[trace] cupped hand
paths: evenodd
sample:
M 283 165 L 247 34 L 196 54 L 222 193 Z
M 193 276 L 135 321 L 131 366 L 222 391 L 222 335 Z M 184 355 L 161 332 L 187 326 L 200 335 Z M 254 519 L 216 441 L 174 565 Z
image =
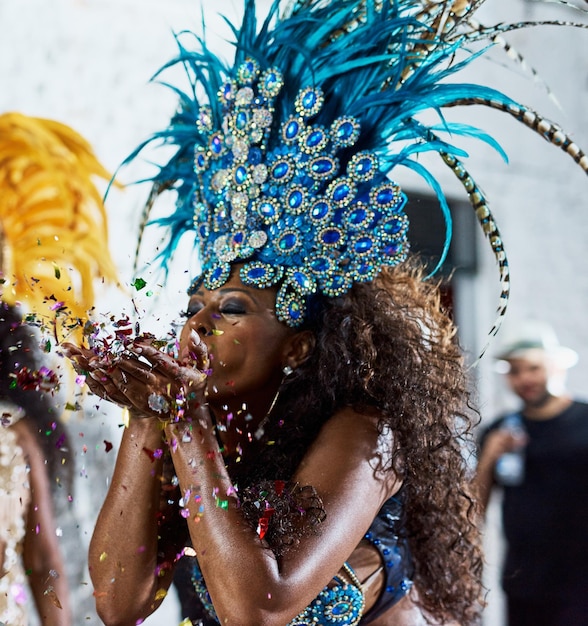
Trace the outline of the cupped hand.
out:
M 98 356 L 91 350 L 70 344 L 62 344 L 62 353 L 70 359 L 77 373 L 86 375 L 86 381 L 91 392 L 143 416 L 155 416 L 166 419 L 184 417 L 191 406 L 198 406 L 205 402 L 207 376 L 202 370 L 208 365 L 208 357 L 205 344 L 196 336 L 190 335 L 187 344 L 181 351 L 178 360 L 154 346 L 151 338 L 138 339 L 128 344 L 123 352 L 116 355 Z

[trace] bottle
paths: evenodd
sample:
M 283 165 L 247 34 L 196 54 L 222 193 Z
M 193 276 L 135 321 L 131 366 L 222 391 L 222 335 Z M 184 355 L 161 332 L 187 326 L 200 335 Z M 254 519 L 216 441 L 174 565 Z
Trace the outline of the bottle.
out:
M 501 455 L 496 462 L 494 472 L 497 483 L 504 486 L 515 486 L 523 484 L 525 473 L 525 443 L 512 450 Z M 513 435 L 522 436 L 526 434 L 525 428 L 521 416 L 516 413 L 505 418 L 500 428 L 509 430 Z

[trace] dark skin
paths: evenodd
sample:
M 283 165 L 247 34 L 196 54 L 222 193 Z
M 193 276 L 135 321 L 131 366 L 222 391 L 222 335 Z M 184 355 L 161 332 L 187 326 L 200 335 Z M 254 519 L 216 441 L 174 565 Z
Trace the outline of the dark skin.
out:
M 91 351 L 68 344 L 63 348 L 79 370 L 89 371 L 88 385 L 94 393 L 130 409 L 131 418 L 122 440 L 110 489 L 99 516 L 90 547 L 89 561 L 99 614 L 107 626 L 131 626 L 157 609 L 173 578 L 173 565 L 159 569 L 162 558 L 171 562 L 183 546 L 174 543 L 174 537 L 158 535 L 156 513 L 161 509 L 162 460 L 145 453 L 170 445 L 175 472 L 188 505 L 186 523 L 216 611 L 223 625 L 283 625 L 302 611 L 349 561 L 365 585 L 366 611 L 373 605 L 383 585 L 378 556 L 360 541 L 384 502 L 399 490 L 401 482 L 394 474 L 375 470 L 388 460 L 393 442 L 377 434 L 377 416 L 360 414 L 350 408 L 341 409 L 325 424 L 292 479 L 302 485 L 312 485 L 322 499 L 327 516 L 318 533 L 303 537 L 296 549 L 277 559 L 242 518 L 224 459 L 243 450 L 270 407 L 282 379 L 284 365 L 295 369 L 307 356 L 315 341 L 310 331 L 297 332 L 277 320 L 274 311 L 276 289 L 256 289 L 243 285 L 236 274 L 219 290 L 202 289 L 190 299 L 187 321 L 180 337 L 180 352 L 177 361 L 146 342 L 137 342 L 129 348 L 129 354 L 107 368 Z M 418 625 L 425 618 L 409 596 L 390 609 L 376 624 Z M 163 395 L 171 406 L 180 393 L 185 399 L 183 419 L 163 424 L 160 418 L 170 417 L 149 407 L 150 394 Z M 220 423 L 219 436 L 223 454 L 213 426 Z M 218 506 L 219 499 L 228 501 L 228 506 Z

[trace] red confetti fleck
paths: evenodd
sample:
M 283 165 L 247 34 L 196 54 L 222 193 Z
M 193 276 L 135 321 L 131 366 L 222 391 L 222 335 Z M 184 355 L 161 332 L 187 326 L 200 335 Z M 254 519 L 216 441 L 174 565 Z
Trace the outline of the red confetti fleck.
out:
M 157 457 L 156 456 L 156 452 L 146 447 L 143 447 L 142 450 L 144 452 L 147 454 L 151 461 L 152 462 L 154 462 Z
M 275 508 L 268 507 L 260 518 L 258 524 L 257 533 L 262 540 L 267 532 L 270 520 L 275 511 Z
M 108 453 L 113 448 L 113 444 L 110 442 L 106 440 L 104 440 L 105 448 L 105 452 Z

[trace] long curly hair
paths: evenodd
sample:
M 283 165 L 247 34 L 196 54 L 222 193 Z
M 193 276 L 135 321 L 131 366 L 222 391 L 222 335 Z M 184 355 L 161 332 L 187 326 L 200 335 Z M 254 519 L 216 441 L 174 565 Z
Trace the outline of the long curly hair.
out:
M 346 295 L 311 303 L 308 327 L 315 333 L 316 345 L 310 357 L 286 380 L 264 436 L 232 471 L 239 484 L 250 486 L 240 492 L 244 509 L 261 510 L 259 506 L 248 507 L 248 500 L 255 500 L 261 484 L 265 496 L 272 480 L 289 480 L 324 423 L 341 407 L 351 406 L 360 411 L 378 411 L 380 433 L 393 433 L 395 450 L 385 471 L 393 471 L 402 478 L 405 501 L 405 530 L 415 562 L 415 582 L 423 608 L 440 621 L 458 620 L 463 624 L 472 624 L 479 616 L 482 604 L 482 556 L 467 463 L 464 455 L 465 445 L 479 416 L 469 405 L 468 381 L 453 322 L 441 306 L 439 285 L 425 279 L 417 261 L 385 270 L 371 283 L 357 283 Z M 295 539 L 282 537 L 273 541 L 293 543 Z M 281 526 L 290 530 L 297 525 L 288 523 Z M 260 515 L 250 523 L 259 524 Z M 271 519 L 279 527 L 280 520 Z
M 61 419 L 60 403 L 51 390 L 43 390 L 36 379 L 42 367 L 47 367 L 48 360 L 41 347 L 41 339 L 37 328 L 25 322 L 19 309 L 0 300 L 0 398 L 5 398 L 24 410 L 25 417 L 36 436 L 46 460 L 49 478 L 54 491 L 58 488 L 64 487 L 71 493 L 73 481 L 73 463 L 67 430 Z

